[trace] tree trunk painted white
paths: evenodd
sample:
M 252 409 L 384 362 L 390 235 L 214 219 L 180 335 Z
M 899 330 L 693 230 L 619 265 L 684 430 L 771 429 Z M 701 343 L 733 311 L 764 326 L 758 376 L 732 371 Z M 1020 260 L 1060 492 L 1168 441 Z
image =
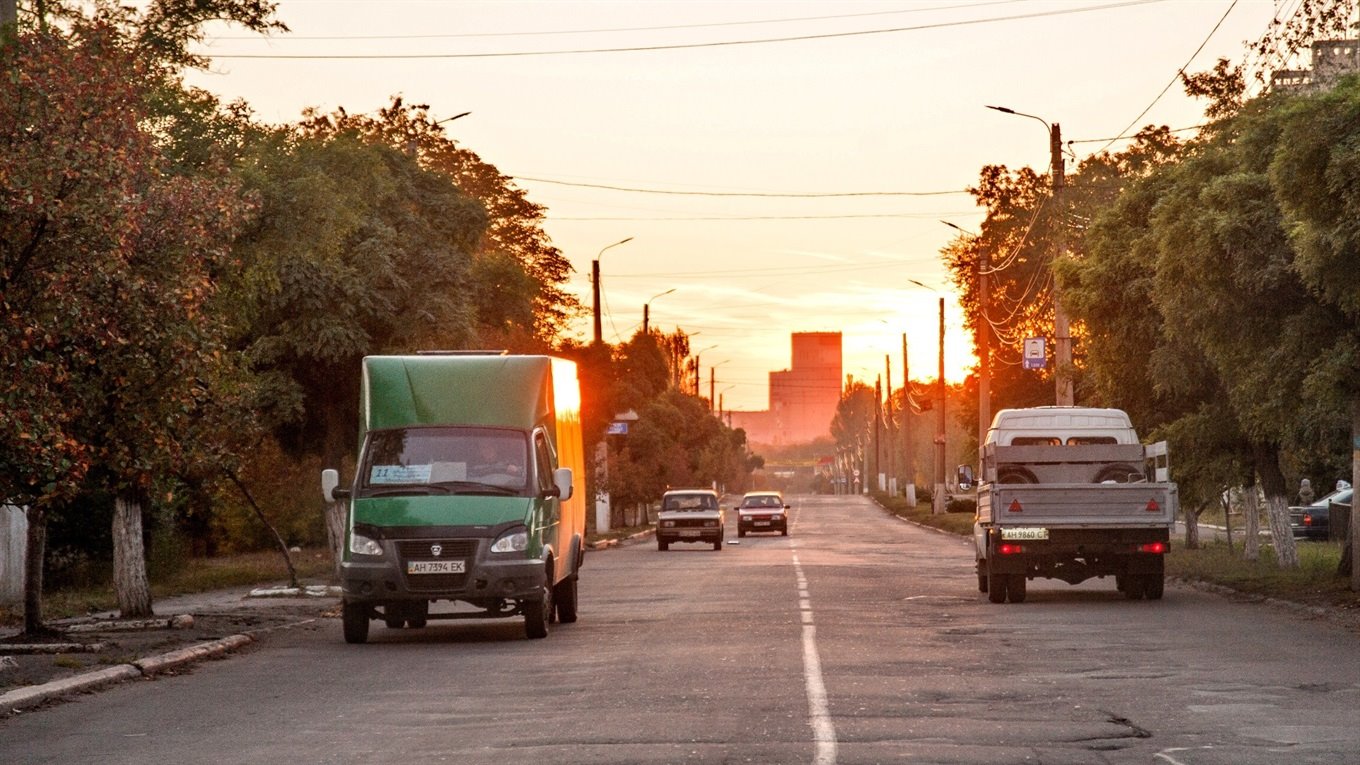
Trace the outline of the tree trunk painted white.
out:
M 143 618 L 153 616 L 152 599 L 146 569 L 141 503 L 138 499 L 120 495 L 115 501 L 115 511 L 113 521 L 114 583 L 121 618 Z
M 1184 506 L 1183 511 L 1185 530 L 1185 545 L 1187 549 L 1200 549 L 1200 538 L 1198 524 L 1198 520 L 1202 507 L 1198 510 L 1191 509 L 1189 506 Z
M 1244 540 L 1244 559 L 1258 561 L 1260 548 L 1259 531 L 1259 509 L 1257 499 L 1257 488 L 1255 483 L 1245 487 L 1243 492 Z
M 1350 586 L 1352 591 L 1360 592 L 1360 561 L 1357 557 L 1357 552 L 1360 552 L 1360 528 L 1360 504 L 1352 495 L 1348 539 L 1344 548 L 1349 562 Z M 1353 487 L 1360 487 L 1360 398 L 1352 402 L 1352 477 L 1351 482 Z
M 1267 497 L 1268 520 L 1278 565 L 1282 568 L 1297 569 L 1300 564 L 1297 548 L 1289 521 L 1288 498 L 1280 494 L 1272 494 Z
M 24 633 L 30 635 L 43 634 L 47 629 L 43 621 L 42 608 L 43 572 L 46 544 L 45 514 L 41 507 L 29 506 L 26 511 L 27 526 L 26 538 L 24 596 Z
M 333 567 L 335 575 L 339 577 L 345 539 L 345 523 L 346 501 L 341 501 L 327 503 L 325 511 L 325 519 L 329 546 L 333 556 Z

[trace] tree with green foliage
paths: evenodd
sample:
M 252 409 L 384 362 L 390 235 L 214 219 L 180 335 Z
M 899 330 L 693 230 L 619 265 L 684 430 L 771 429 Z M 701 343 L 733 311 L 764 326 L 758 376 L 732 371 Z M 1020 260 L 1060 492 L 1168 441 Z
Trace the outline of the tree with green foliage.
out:
M 115 525 L 115 577 L 122 612 L 134 616 L 151 612 L 140 533 L 141 511 L 154 478 L 196 455 L 188 423 L 213 401 L 212 383 L 234 360 L 221 346 L 221 322 L 209 309 L 215 289 L 212 274 L 226 265 L 227 244 L 247 211 L 238 190 L 220 164 L 188 176 L 168 171 L 158 138 L 143 126 L 150 94 L 163 89 L 172 76 L 119 29 L 127 10 L 73 18 L 62 28 L 20 33 L 15 45 L 5 46 L 0 101 L 4 110 L 0 179 L 0 292 L 4 297 L 4 367 L 22 372 L 0 394 L 10 412 L 27 412 L 0 425 L 3 495 L 30 506 L 29 588 L 25 606 L 25 630 L 41 631 L 41 571 L 44 513 L 63 510 L 94 481 L 115 493 L 120 508 Z

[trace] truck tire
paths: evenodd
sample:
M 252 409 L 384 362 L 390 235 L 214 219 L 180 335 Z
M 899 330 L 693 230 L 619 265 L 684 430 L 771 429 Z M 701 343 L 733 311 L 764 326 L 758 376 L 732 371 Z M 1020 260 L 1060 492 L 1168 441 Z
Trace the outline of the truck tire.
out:
M 1024 574 L 1011 574 L 1008 579 L 1007 586 L 1007 597 L 1011 603 L 1023 603 L 1026 597 L 1026 578 Z
M 525 620 L 525 634 L 528 639 L 540 639 L 548 637 L 549 625 L 553 612 L 552 589 L 545 584 L 539 597 L 524 601 L 523 605 Z
M 1125 464 L 1115 464 L 1106 466 L 1099 471 L 1094 478 L 1093 483 L 1103 483 L 1110 481 L 1117 483 L 1130 483 L 1130 476 L 1142 476 L 1141 472 L 1132 466 Z
M 1124 578 L 1124 593 L 1127 599 L 1132 600 L 1138 600 L 1144 598 L 1146 580 L 1144 576 L 1140 574 L 1127 574 Z
M 744 538 L 745 534 L 746 536 L 746 531 L 743 529 L 739 528 L 738 533 L 739 538 Z
M 1009 576 L 1004 574 L 993 574 L 989 573 L 987 585 L 988 598 L 990 602 L 999 604 L 1005 602 L 1007 597 L 1008 583 Z
M 723 547 L 723 540 L 720 538 L 713 543 L 714 551 L 721 551 Z
M 977 560 L 976 565 L 978 584 L 978 591 L 981 593 L 987 593 L 989 589 L 988 584 L 987 566 L 985 560 Z
M 573 574 L 556 585 L 553 595 L 558 621 L 563 624 L 574 623 L 578 618 L 578 575 Z
M 658 540 L 658 551 L 667 551 L 669 546 L 669 542 L 659 539 Z
M 405 608 L 402 604 L 394 603 L 389 603 L 383 606 L 383 620 L 386 627 L 390 629 L 401 629 L 405 624 Z
M 1163 598 L 1165 581 L 1164 574 L 1157 573 L 1144 575 L 1144 591 L 1145 597 L 1149 600 L 1159 600 Z
M 406 613 L 406 625 L 411 628 L 416 629 L 424 628 L 428 622 L 429 601 L 421 601 L 408 604 L 408 609 Z
M 347 643 L 354 644 L 362 644 L 367 641 L 369 626 L 368 611 L 367 606 L 346 601 L 342 606 L 342 621 L 344 638 Z

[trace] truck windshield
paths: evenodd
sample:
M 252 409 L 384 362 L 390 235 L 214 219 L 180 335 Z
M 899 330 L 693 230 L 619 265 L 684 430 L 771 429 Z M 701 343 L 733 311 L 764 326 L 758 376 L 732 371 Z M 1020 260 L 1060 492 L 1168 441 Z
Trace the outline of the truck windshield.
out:
M 369 431 L 362 470 L 361 492 L 370 495 L 392 494 L 465 493 L 520 494 L 527 488 L 527 440 L 524 433 L 514 430 L 486 428 L 440 427 L 417 427 Z

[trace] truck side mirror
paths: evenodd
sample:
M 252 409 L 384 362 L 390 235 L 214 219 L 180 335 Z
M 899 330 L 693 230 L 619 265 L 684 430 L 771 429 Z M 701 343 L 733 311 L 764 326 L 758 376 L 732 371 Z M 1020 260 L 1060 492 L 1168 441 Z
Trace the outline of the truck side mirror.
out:
M 571 468 L 559 468 L 553 471 L 553 480 L 558 492 L 558 496 L 564 501 L 570 499 L 573 495 L 573 474 Z
M 351 492 L 347 489 L 339 489 L 339 478 L 338 471 L 334 469 L 326 469 L 322 471 L 321 480 L 323 496 L 326 502 L 333 502 L 349 498 Z
M 971 465 L 964 464 L 957 467 L 956 475 L 957 483 L 962 490 L 971 489 L 974 484 L 974 474 Z

